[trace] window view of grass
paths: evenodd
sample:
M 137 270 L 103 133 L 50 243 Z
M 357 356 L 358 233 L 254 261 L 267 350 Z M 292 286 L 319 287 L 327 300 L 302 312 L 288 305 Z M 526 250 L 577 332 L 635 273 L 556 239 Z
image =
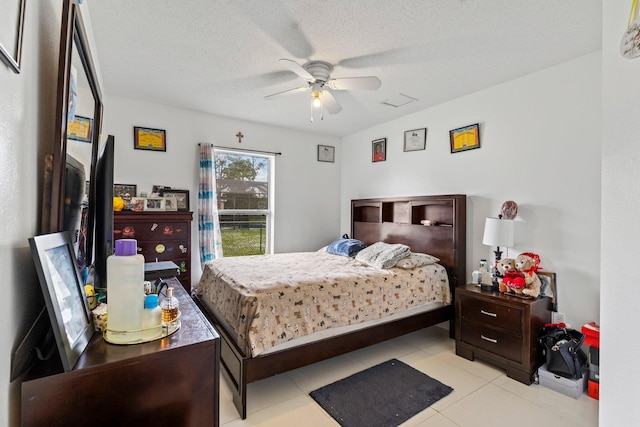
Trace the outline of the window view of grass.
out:
M 221 232 L 224 257 L 251 255 L 261 255 L 265 253 L 266 235 L 263 229 L 222 229 Z
M 267 241 L 271 241 L 267 236 L 267 215 L 269 207 L 269 173 L 270 163 L 267 157 L 245 153 L 240 155 L 221 151 L 215 155 L 216 185 L 223 252 L 225 257 L 265 254 Z
M 266 218 L 258 216 L 240 218 L 232 216 L 221 215 L 220 223 L 223 251 L 225 257 L 251 255 L 261 255 L 265 253 L 266 243 Z

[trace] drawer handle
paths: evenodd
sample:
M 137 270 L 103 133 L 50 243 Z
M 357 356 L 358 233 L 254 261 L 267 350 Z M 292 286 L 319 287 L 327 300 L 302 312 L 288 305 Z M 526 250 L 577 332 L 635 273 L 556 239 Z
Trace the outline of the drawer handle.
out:
M 480 309 L 482 310 L 480 310 L 482 314 L 493 317 L 495 317 L 493 318 L 497 317 L 497 314 L 495 313 L 488 312 L 484 310 Z
M 483 335 L 481 335 L 481 338 L 484 340 L 488 341 L 492 343 L 497 344 L 497 339 L 495 339 L 489 338 Z

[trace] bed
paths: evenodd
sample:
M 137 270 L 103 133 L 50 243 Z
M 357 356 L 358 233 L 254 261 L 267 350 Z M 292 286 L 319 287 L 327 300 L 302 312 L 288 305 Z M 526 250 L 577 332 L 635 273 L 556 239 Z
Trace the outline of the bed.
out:
M 424 253 L 438 258 L 437 263 L 428 263 L 415 268 L 374 268 L 355 258 L 329 254 L 325 249 L 311 252 L 222 259 L 206 266 L 199 284 L 194 289 L 193 297 L 221 335 L 221 364 L 232 385 L 234 403 L 242 418 L 246 418 L 248 383 L 313 363 L 446 321 L 451 322 L 449 333 L 453 334 L 453 288 L 465 281 L 466 247 L 466 198 L 463 194 L 393 198 L 360 199 L 351 201 L 351 238 L 362 241 L 371 249 L 383 243 L 407 245 L 412 253 Z

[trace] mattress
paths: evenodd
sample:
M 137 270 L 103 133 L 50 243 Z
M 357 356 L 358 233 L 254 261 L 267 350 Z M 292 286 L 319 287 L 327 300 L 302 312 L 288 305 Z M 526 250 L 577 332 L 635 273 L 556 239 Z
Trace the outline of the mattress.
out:
M 435 308 L 450 304 L 451 297 L 446 269 L 438 263 L 406 270 L 398 268 L 383 269 L 375 268 L 351 258 L 319 251 L 310 252 L 223 258 L 207 263 L 200 281 L 194 289 L 200 300 L 209 308 L 241 350 L 247 355 L 256 356 L 305 337 L 322 335 L 322 331 L 352 326 L 357 327 L 365 322 L 394 320 L 406 312 L 421 307 Z

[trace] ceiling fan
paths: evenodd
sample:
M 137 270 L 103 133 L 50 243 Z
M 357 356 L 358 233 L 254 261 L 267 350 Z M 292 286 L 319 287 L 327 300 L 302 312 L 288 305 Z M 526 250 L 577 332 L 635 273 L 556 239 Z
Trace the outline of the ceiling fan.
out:
M 280 59 L 279 62 L 290 70 L 306 80 L 306 85 L 265 96 L 265 99 L 273 99 L 282 96 L 311 90 L 312 96 L 312 107 L 311 122 L 313 122 L 313 108 L 320 109 L 322 120 L 322 107 L 324 106 L 330 114 L 335 114 L 339 112 L 343 109 L 333 95 L 330 90 L 376 90 L 381 87 L 381 82 L 379 78 L 375 76 L 369 76 L 345 78 L 330 78 L 333 67 L 330 63 L 317 60 L 311 61 L 301 66 L 293 60 L 285 59 Z

